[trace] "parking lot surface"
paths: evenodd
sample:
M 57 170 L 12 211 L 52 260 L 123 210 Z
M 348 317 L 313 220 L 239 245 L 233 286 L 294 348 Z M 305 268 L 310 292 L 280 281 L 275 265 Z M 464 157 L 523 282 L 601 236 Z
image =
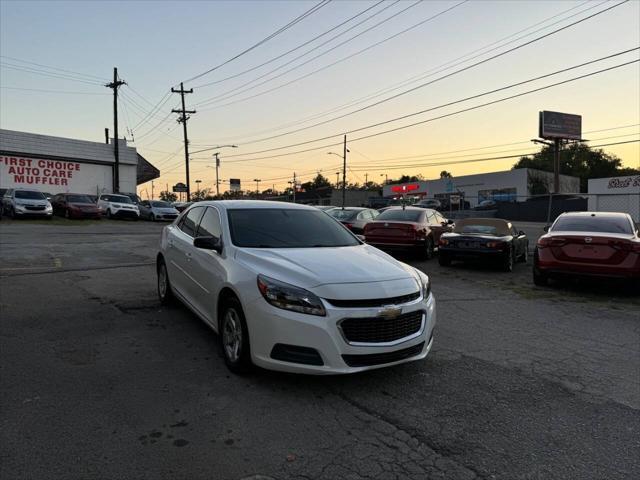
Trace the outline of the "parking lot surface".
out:
M 434 348 L 427 360 L 350 376 L 316 377 L 257 371 L 246 377 L 232 375 L 223 364 L 216 335 L 184 307 L 161 307 L 156 296 L 154 263 L 161 225 L 143 222 L 11 222 L 4 219 L 0 227 L 0 478 L 15 479 L 231 479 L 254 478 L 295 479 L 640 479 L 640 298 L 616 284 L 565 284 L 542 288 L 532 286 L 530 265 L 518 264 L 512 274 L 481 266 L 439 267 L 436 259 L 425 262 L 406 259 L 430 275 L 439 307 Z

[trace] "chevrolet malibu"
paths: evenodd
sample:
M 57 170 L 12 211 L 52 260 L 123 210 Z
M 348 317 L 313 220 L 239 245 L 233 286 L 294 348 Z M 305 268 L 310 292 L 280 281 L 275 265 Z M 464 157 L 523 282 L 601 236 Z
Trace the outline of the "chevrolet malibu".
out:
M 308 206 L 261 201 L 197 202 L 170 225 L 163 229 L 157 261 L 157 286 L 160 300 L 165 304 L 176 297 L 218 334 L 226 364 L 233 372 L 244 373 L 253 365 L 279 371 L 319 374 L 351 373 L 425 358 L 433 345 L 433 331 L 436 321 L 435 302 L 427 275 L 362 242 L 352 233 L 320 210 Z

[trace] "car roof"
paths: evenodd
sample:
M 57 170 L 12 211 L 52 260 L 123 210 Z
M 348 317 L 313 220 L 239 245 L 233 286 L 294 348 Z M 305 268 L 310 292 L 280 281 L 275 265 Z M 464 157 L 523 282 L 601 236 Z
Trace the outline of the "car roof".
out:
M 564 212 L 559 216 L 591 217 L 609 217 L 628 218 L 630 214 L 623 212 L 595 212 L 585 211 L 583 212 Z
M 317 211 L 319 210 L 313 206 L 291 203 L 273 201 L 253 200 L 220 200 L 218 201 L 203 201 L 194 203 L 194 205 L 201 206 L 215 206 L 227 210 L 250 209 L 289 209 Z

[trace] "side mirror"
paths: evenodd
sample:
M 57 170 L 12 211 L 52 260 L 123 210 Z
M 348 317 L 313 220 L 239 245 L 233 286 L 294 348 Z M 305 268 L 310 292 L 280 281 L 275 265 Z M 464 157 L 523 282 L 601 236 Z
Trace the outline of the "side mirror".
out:
M 519 237 L 520 236 L 526 236 L 525 232 L 521 230 L 518 232 Z
M 454 224 L 454 220 L 450 219 L 449 219 L 445 222 L 449 225 L 453 225 Z
M 220 238 L 211 236 L 203 236 L 194 238 L 193 245 L 197 248 L 216 251 L 216 252 L 221 253 L 223 248 L 222 242 Z
M 543 228 L 544 232 L 548 232 L 550 228 L 549 225 L 545 225 Z

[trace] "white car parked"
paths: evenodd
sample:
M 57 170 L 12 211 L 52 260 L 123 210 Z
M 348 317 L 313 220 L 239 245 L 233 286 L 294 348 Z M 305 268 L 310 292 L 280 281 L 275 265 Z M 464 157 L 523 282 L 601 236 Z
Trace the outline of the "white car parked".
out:
M 98 199 L 97 204 L 107 218 L 131 218 L 135 220 L 138 220 L 140 216 L 139 208 L 133 202 L 129 196 L 116 194 L 102 194 Z
M 172 224 L 163 229 L 157 261 L 158 293 L 162 302 L 169 302 L 175 295 L 219 335 L 225 360 L 231 371 L 244 372 L 253 364 L 273 370 L 319 374 L 356 372 L 425 358 L 432 346 L 436 317 L 435 302 L 427 275 L 364 243 L 332 218 L 314 207 L 261 201 L 199 202 L 188 209 Z

